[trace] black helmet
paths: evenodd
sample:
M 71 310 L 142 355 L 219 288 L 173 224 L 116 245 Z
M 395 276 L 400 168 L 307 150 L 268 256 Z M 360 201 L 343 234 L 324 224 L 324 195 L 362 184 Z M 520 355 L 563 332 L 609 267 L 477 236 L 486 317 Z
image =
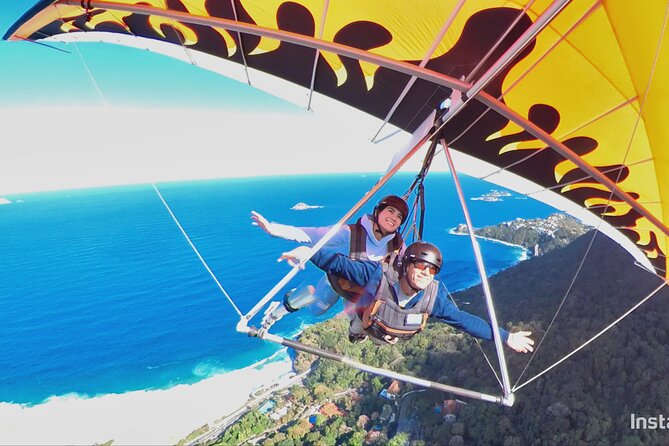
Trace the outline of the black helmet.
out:
M 402 222 L 403 224 L 408 215 L 408 204 L 403 198 L 396 195 L 389 195 L 384 197 L 379 201 L 374 209 L 374 216 L 377 217 L 380 212 L 388 206 L 392 206 L 402 213 Z
M 421 261 L 427 262 L 433 265 L 437 268 L 437 273 L 441 269 L 443 261 L 442 255 L 438 247 L 428 242 L 419 241 L 413 243 L 407 247 L 402 258 L 402 264 L 404 269 L 410 263 Z

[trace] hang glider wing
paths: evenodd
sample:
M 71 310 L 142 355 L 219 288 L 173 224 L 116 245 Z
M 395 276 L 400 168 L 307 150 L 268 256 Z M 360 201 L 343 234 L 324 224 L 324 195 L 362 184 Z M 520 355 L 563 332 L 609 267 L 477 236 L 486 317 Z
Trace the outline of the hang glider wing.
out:
M 573 208 L 602 218 L 610 234 L 665 278 L 669 212 L 663 198 L 669 196 L 669 111 L 669 44 L 666 33 L 668 2 L 660 0 L 644 2 L 642 7 L 625 0 L 599 1 L 523 1 L 390 0 L 381 2 L 366 0 L 181 0 L 41 0 L 6 33 L 5 39 L 106 41 L 146 48 L 185 59 L 284 96 L 289 94 L 310 107 L 312 98 L 325 96 L 344 103 L 412 133 L 438 105 L 456 91 L 461 92 L 467 104 L 444 128 L 445 139 L 455 150 L 486 162 L 494 170 L 479 173 L 494 182 L 500 170 L 524 178 L 524 191 L 540 198 L 547 190 L 561 209 Z M 269 85 L 268 78 L 282 83 Z

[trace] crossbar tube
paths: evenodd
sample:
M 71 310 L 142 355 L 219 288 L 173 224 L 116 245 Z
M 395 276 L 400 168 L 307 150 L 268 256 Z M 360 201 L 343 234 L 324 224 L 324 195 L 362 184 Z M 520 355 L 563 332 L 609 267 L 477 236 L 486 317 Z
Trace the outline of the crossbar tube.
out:
M 473 399 L 509 406 L 513 404 L 513 399 L 508 399 L 501 396 L 495 396 L 479 392 L 439 383 L 391 371 L 361 363 L 350 358 L 333 352 L 276 335 L 268 333 L 263 333 L 261 338 L 290 348 L 312 354 L 341 363 L 361 371 L 375 374 L 422 387 Z M 259 332 L 252 330 L 248 333 L 251 336 L 259 335 Z

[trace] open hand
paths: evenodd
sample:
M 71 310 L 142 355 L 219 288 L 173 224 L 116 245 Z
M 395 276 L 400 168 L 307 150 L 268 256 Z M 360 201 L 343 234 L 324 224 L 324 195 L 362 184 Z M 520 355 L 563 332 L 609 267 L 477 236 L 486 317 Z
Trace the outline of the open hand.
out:
M 530 338 L 531 332 L 527 331 L 518 331 L 520 332 L 510 333 L 507 340 L 507 344 L 509 347 L 517 352 L 525 353 L 532 352 L 533 350 L 534 341 Z
M 286 260 L 290 266 L 294 267 L 300 265 L 303 259 L 307 258 L 311 248 L 307 246 L 300 246 L 290 251 L 284 252 L 277 260 L 277 262 L 282 262 L 280 261 Z M 304 263 L 299 267 L 304 270 Z
M 272 236 L 271 224 L 266 218 L 259 213 L 255 211 L 251 211 L 251 219 L 253 220 L 252 224 L 259 227 Z

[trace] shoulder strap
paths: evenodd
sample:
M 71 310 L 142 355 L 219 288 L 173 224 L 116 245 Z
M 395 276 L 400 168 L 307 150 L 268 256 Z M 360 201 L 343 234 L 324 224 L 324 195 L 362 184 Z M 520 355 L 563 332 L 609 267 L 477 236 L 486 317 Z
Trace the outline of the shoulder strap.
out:
M 400 233 L 396 232 L 395 236 L 388 242 L 387 247 L 389 253 L 393 252 L 398 253 L 403 243 L 403 239 Z
M 438 293 L 439 285 L 439 281 L 433 280 L 428 286 L 425 290 L 423 296 L 420 300 L 418 304 L 418 308 L 423 312 L 431 313 L 433 309 L 436 299 Z
M 358 260 L 367 260 L 368 258 L 366 248 L 366 242 L 368 235 L 361 222 L 361 217 L 353 224 L 348 224 L 351 234 L 351 238 L 349 252 L 349 257 Z M 399 232 L 396 232 L 394 237 L 387 243 L 387 253 L 398 253 L 403 244 L 403 238 Z
M 390 283 L 394 283 L 399 281 L 400 276 L 399 265 L 397 262 L 397 253 L 392 252 L 386 255 L 382 261 L 382 269 L 385 276 Z
M 348 225 L 350 229 L 350 237 L 349 258 L 356 260 L 367 260 L 368 258 L 366 250 L 366 242 L 367 234 L 361 223 L 361 218 L 356 223 Z

